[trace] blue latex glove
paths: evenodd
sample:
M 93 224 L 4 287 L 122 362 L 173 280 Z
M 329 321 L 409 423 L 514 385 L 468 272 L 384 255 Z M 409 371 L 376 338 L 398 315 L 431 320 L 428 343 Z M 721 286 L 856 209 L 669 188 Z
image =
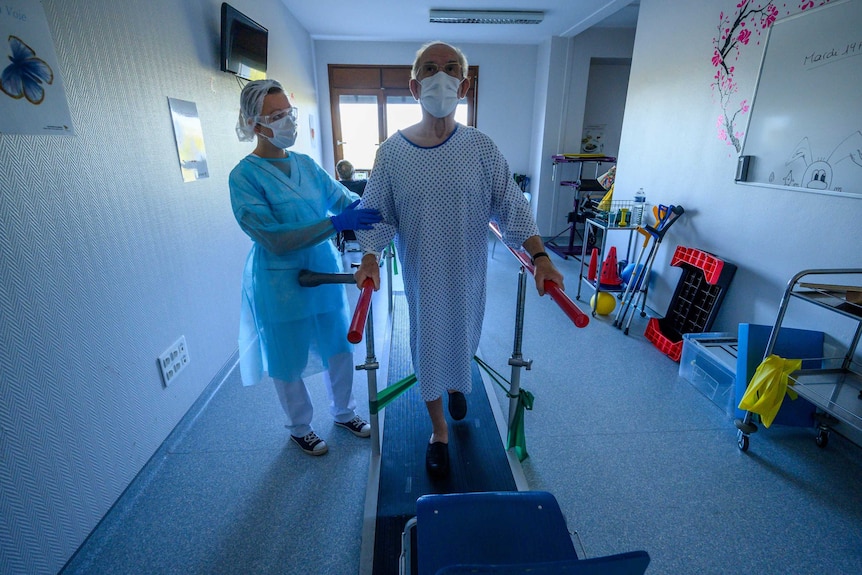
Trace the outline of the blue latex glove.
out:
M 338 232 L 342 232 L 345 230 L 371 230 L 374 224 L 383 220 L 377 209 L 355 209 L 361 200 L 356 200 L 343 211 L 339 214 L 330 217 L 333 225 Z

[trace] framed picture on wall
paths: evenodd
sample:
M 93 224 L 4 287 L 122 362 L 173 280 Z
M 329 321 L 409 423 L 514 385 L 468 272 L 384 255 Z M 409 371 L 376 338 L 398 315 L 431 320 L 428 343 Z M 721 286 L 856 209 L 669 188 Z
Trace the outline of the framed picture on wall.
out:
M 41 2 L 37 0 L 6 0 L 0 8 L 4 11 L 0 15 L 0 109 L 4 110 L 0 116 L 0 133 L 38 135 L 74 135 L 64 86 L 59 70 L 54 44 Z

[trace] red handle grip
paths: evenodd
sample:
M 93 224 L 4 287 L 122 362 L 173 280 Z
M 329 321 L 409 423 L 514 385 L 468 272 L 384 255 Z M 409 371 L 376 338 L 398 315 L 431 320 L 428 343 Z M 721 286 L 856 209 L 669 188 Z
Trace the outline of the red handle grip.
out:
M 576 327 L 581 328 L 586 327 L 589 323 L 589 316 L 583 313 L 565 293 L 559 286 L 550 280 L 546 280 L 544 286 L 545 291 L 567 316 L 572 320 Z M 506 245 L 509 250 L 522 264 L 533 276 L 535 272 L 534 266 L 529 255 L 523 252 L 514 250 Z M 493 222 L 488 225 L 500 241 L 502 241 L 502 235 L 498 227 Z
M 567 295 L 561 290 L 557 284 L 547 279 L 544 285 L 545 291 L 557 304 L 564 313 L 572 320 L 576 327 L 583 328 L 589 324 L 589 316 L 581 311 Z
M 347 338 L 350 343 L 357 344 L 362 341 L 362 334 L 366 323 L 374 285 L 372 278 L 367 278 L 363 284 L 361 291 L 348 332 Z

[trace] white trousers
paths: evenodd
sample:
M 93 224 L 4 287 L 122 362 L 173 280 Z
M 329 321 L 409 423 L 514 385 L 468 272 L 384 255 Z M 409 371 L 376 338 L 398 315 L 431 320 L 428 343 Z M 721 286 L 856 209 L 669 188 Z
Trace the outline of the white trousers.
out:
M 352 353 L 342 353 L 330 357 L 328 361 L 328 370 L 323 373 L 330 405 L 330 413 L 337 422 L 349 422 L 355 415 L 356 404 L 353 394 L 353 374 L 354 370 Z M 289 382 L 273 379 L 280 402 L 287 417 L 287 427 L 292 436 L 301 437 L 312 431 L 313 406 L 305 382 L 301 379 Z

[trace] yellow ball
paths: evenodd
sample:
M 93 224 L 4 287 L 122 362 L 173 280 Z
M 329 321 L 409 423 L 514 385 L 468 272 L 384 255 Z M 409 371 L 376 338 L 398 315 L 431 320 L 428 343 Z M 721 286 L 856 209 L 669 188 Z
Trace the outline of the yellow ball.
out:
M 598 315 L 608 315 L 614 311 L 616 304 L 616 298 L 611 293 L 605 292 L 599 292 L 591 297 L 590 302 L 591 307 Z M 598 294 L 598 301 L 596 301 L 596 297 Z

